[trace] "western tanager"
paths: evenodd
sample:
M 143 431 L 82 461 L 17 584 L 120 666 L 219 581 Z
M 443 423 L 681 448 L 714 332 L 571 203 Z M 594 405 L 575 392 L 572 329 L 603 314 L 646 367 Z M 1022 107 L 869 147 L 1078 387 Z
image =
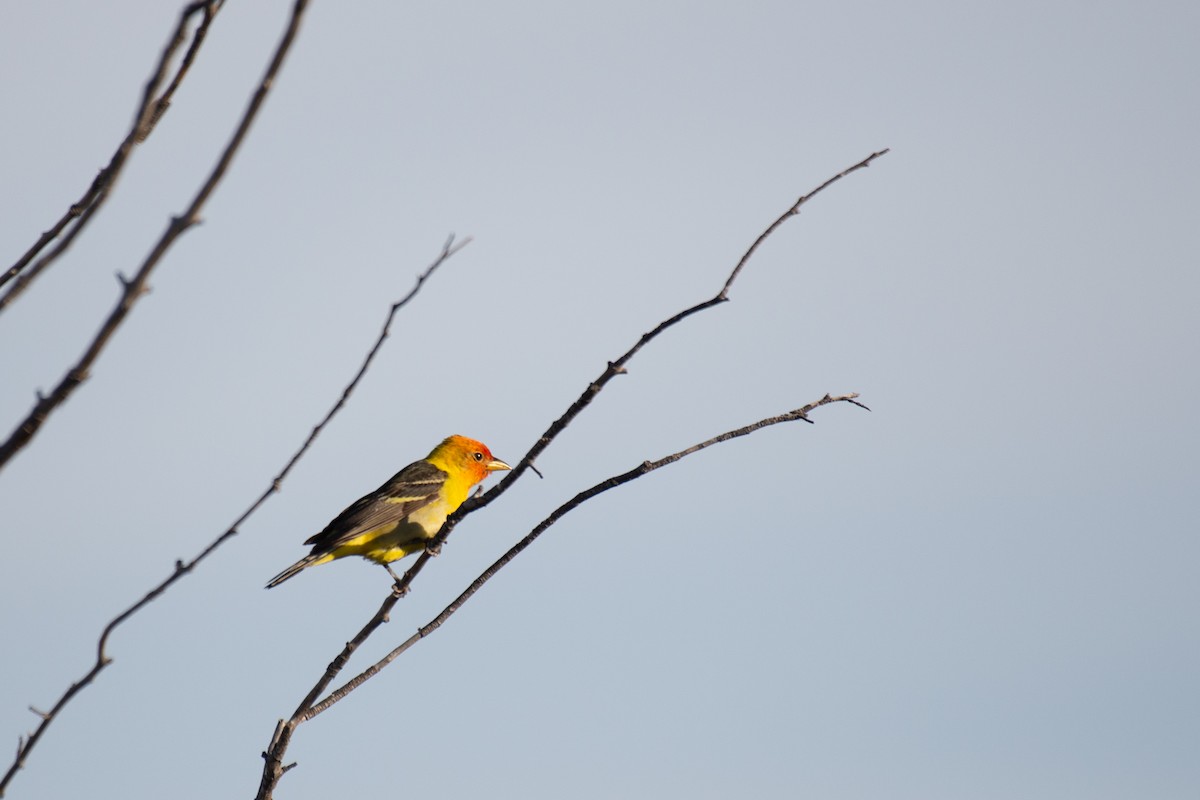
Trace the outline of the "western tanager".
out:
M 313 547 L 311 553 L 280 573 L 267 584 L 267 589 L 276 586 L 309 567 L 347 556 L 358 555 L 383 565 L 394 576 L 388 564 L 424 548 L 427 540 L 435 536 L 448 516 L 466 500 L 472 487 L 484 480 L 490 472 L 510 469 L 509 464 L 497 459 L 483 443 L 455 434 L 445 439 L 424 459 L 406 466 L 375 491 L 361 498 L 339 514 L 319 533 L 304 543 Z

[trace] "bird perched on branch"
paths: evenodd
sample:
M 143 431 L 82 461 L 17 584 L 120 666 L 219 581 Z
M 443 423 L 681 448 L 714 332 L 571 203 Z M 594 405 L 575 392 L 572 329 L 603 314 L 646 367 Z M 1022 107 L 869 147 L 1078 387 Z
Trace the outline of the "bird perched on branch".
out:
M 304 569 L 347 556 L 357 555 L 381 564 L 398 580 L 388 564 L 422 549 L 438 533 L 448 516 L 466 500 L 472 487 L 484 480 L 491 472 L 511 469 L 509 465 L 493 456 L 487 446 L 466 437 L 455 435 L 445 439 L 424 459 L 406 466 L 375 491 L 361 498 L 338 515 L 319 533 L 304 543 L 313 547 L 311 553 L 277 575 L 266 586 L 271 588 L 293 577 Z

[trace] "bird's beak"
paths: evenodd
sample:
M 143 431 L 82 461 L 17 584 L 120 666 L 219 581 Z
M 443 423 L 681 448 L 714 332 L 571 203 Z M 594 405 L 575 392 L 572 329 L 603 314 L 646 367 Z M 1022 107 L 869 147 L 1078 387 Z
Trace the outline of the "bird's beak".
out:
M 485 470 L 489 472 L 494 471 L 502 471 L 511 469 L 510 465 L 498 459 L 494 459 L 485 464 Z

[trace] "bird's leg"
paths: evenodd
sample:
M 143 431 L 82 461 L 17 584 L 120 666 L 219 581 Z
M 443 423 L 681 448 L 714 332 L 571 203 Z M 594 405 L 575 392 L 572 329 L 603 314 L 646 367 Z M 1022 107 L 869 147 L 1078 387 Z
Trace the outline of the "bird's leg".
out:
M 408 587 L 402 587 L 401 581 L 401 577 L 396 574 L 388 563 L 384 563 L 383 565 L 393 579 L 394 581 L 394 591 L 398 596 L 403 597 L 408 593 L 409 589 Z
M 441 553 L 442 547 L 442 543 L 437 543 L 435 544 L 431 544 L 426 547 L 426 552 L 432 557 L 438 557 Z

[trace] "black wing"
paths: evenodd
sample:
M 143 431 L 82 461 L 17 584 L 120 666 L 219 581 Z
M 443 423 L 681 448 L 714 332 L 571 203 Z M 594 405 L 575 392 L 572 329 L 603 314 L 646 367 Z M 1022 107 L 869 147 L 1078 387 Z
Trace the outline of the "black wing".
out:
M 432 464 L 422 460 L 409 465 L 402 469 L 375 491 L 361 498 L 343 511 L 320 532 L 307 540 L 305 545 L 313 545 L 313 553 L 326 552 L 368 531 L 401 520 L 433 501 L 448 475 Z

